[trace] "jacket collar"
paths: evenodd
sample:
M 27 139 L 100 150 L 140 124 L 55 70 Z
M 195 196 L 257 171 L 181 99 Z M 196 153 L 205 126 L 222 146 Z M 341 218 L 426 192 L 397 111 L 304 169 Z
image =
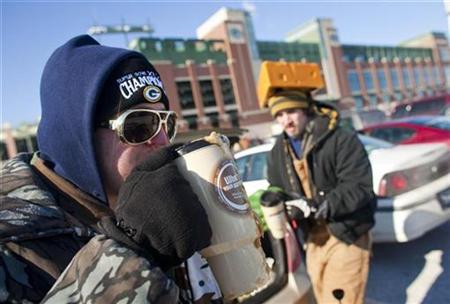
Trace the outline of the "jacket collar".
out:
M 48 182 L 54 190 L 68 199 L 63 199 L 58 201 L 58 205 L 67 212 L 72 215 L 86 225 L 95 228 L 97 222 L 104 216 L 113 216 L 113 211 L 100 201 L 88 194 L 82 191 L 71 183 L 57 174 L 45 165 L 46 164 L 37 151 L 31 160 L 31 164 L 40 176 Z

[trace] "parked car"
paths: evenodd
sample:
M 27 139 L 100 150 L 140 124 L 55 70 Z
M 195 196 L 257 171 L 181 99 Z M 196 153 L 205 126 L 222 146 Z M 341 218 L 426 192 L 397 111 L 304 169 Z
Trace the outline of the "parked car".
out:
M 436 97 L 426 98 L 421 100 L 405 103 L 400 104 L 396 106 L 391 115 L 391 118 L 395 119 L 412 116 L 425 115 L 437 115 L 442 114 L 442 111 L 446 111 L 444 109 L 448 108 L 450 104 L 450 95 L 449 94 Z
M 396 144 L 411 144 L 418 143 L 441 142 L 447 143 L 450 148 L 450 117 L 444 116 L 418 116 L 416 117 L 411 117 L 398 120 L 390 121 L 368 127 L 361 130 L 361 133 Z
M 359 111 L 353 110 L 346 110 L 340 111 L 340 118 L 339 122 L 341 126 L 348 129 L 359 130 L 365 127 L 384 122 L 387 118 L 385 113 L 383 111 L 376 109 Z
M 358 135 L 367 150 L 372 167 L 374 191 L 378 198 L 378 206 L 376 214 L 376 225 L 372 231 L 372 235 L 375 242 L 406 242 L 419 237 L 450 219 L 450 152 L 445 144 L 423 144 L 394 146 L 390 143 L 362 135 Z M 267 188 L 267 154 L 273 148 L 273 143 L 268 143 L 240 152 L 235 155 L 237 165 L 244 182 L 245 189 L 250 196 L 258 190 Z

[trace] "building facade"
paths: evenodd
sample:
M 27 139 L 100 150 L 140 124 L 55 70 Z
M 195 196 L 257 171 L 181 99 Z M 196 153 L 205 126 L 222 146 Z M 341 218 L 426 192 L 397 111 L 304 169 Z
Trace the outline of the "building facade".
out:
M 249 130 L 249 137 L 265 138 L 271 135 L 272 120 L 267 110 L 258 108 L 256 89 L 260 63 L 264 60 L 274 60 L 315 62 L 320 65 L 327 87 L 314 94 L 316 99 L 334 102 L 341 109 L 354 109 L 358 110 L 378 108 L 388 113 L 398 104 L 433 97 L 439 97 L 450 93 L 450 56 L 448 40 L 445 34 L 432 32 L 401 43 L 395 46 L 349 45 L 340 43 L 337 30 L 330 19 L 314 19 L 296 28 L 287 35 L 284 41 L 260 41 L 256 39 L 250 14 L 242 10 L 222 8 L 197 28 L 197 39 L 173 39 L 139 38 L 130 42 L 129 47 L 143 53 L 155 66 L 163 78 L 171 107 L 179 115 L 179 132 L 198 129 L 241 127 Z M 30 133 L 3 127 L 1 137 L 2 160 L 19 152 L 35 148 L 34 127 L 24 126 Z

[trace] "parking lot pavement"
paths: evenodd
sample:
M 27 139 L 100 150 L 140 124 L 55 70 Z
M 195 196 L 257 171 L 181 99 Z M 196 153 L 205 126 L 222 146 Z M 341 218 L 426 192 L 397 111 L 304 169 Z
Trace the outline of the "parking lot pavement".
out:
M 372 261 L 366 295 L 366 302 L 370 304 L 393 303 L 408 303 L 412 304 L 425 303 L 450 303 L 450 222 L 446 223 L 420 238 L 411 242 L 398 244 L 396 243 L 374 244 Z

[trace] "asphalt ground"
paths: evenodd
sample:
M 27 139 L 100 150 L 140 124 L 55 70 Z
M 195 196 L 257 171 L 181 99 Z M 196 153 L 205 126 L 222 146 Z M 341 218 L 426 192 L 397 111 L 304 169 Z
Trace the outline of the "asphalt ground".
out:
M 366 304 L 394 303 L 408 303 L 412 304 L 427 303 L 439 304 L 450 303 L 450 220 L 432 231 L 419 238 L 407 243 L 390 243 L 374 244 L 368 283 L 366 293 Z

